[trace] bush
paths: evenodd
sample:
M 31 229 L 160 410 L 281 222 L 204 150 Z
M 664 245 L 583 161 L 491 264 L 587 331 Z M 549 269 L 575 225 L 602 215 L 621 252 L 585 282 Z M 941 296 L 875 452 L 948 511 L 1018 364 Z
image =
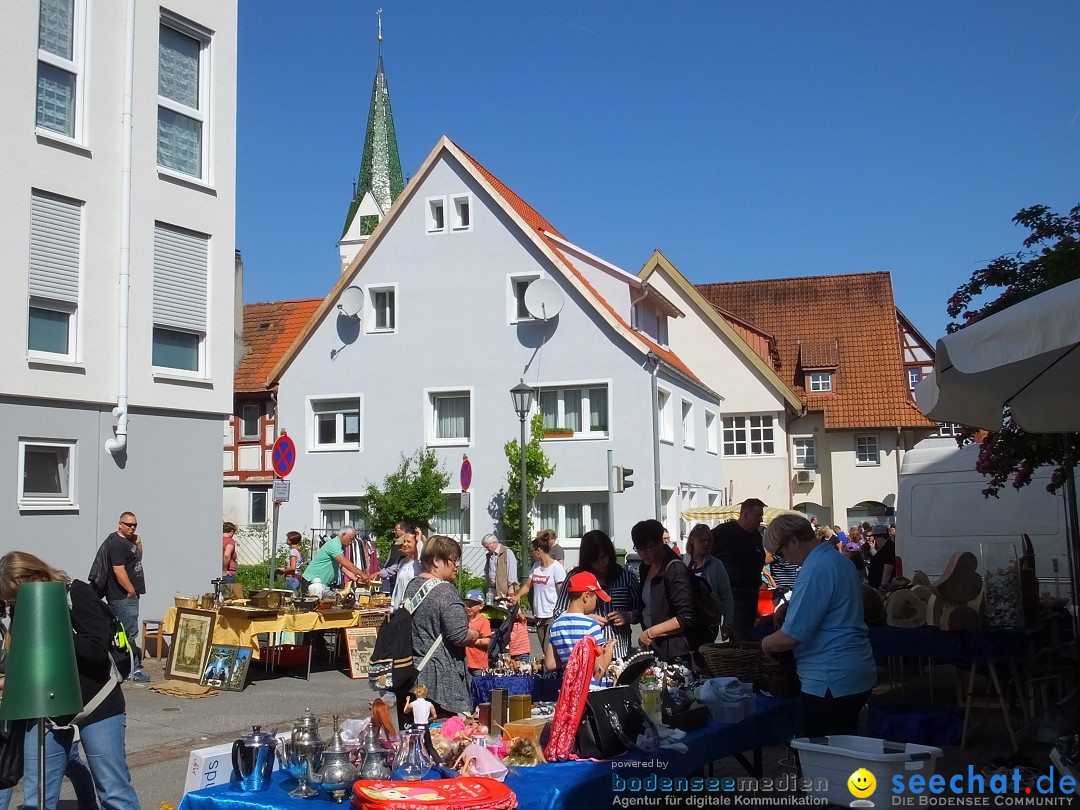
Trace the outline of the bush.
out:
M 258 564 L 238 565 L 236 571 L 236 582 L 242 585 L 245 592 L 261 590 L 267 588 L 268 582 L 268 563 L 264 562 Z M 277 578 L 282 582 L 280 586 L 275 583 L 275 587 L 283 587 L 283 579 Z

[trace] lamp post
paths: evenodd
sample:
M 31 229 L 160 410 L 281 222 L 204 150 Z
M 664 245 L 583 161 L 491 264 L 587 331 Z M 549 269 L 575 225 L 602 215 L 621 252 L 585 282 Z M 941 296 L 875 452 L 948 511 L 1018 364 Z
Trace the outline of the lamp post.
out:
M 519 384 L 513 387 L 510 391 L 515 411 L 520 421 L 520 536 L 521 546 L 520 557 L 521 575 L 523 579 L 528 573 L 528 559 L 526 554 L 528 543 L 526 457 L 526 419 L 531 408 L 535 391 L 522 380 Z

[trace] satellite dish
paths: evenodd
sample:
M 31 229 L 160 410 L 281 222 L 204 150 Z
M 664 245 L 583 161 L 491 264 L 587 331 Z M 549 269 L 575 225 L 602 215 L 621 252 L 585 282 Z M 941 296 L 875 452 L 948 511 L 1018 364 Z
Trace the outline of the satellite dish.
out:
M 564 304 L 564 296 L 560 287 L 555 281 L 549 278 L 539 278 L 530 283 L 525 292 L 524 301 L 527 310 L 532 317 L 545 322 L 559 314 Z
M 347 317 L 354 317 L 359 318 L 359 314 L 363 309 L 365 296 L 362 288 L 354 286 L 349 286 L 341 293 L 337 306 L 341 313 Z

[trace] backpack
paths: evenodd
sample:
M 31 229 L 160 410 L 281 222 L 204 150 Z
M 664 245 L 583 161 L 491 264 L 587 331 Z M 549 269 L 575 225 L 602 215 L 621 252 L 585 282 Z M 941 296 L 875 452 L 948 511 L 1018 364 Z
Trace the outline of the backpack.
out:
M 87 701 L 82 711 L 70 721 L 71 725 L 77 725 L 97 708 L 111 692 L 115 685 L 129 677 L 134 670 L 134 655 L 123 624 L 110 607 L 102 602 L 97 603 L 108 626 L 110 635 L 109 651 L 110 657 L 110 678 L 93 698 Z M 69 611 L 72 607 L 70 588 L 67 595 Z
M 702 622 L 708 627 L 715 627 L 720 626 L 723 616 L 723 606 L 719 599 L 706 579 L 690 571 L 691 577 L 695 584 L 695 599 Z M 668 566 L 676 562 L 682 562 L 677 559 L 669 562 Z
M 390 620 L 379 629 L 374 646 L 368 671 L 369 683 L 372 689 L 399 692 L 406 692 L 412 688 L 420 671 L 422 671 L 443 640 L 440 634 L 417 666 L 414 662 L 412 644 L 412 614 L 426 597 L 440 581 L 436 579 L 427 579 L 412 597 L 404 600 L 398 610 L 391 614 Z
M 109 565 L 107 548 L 108 538 L 99 546 L 87 577 L 87 581 L 101 599 L 106 596 L 108 583 L 111 572 L 111 566 Z

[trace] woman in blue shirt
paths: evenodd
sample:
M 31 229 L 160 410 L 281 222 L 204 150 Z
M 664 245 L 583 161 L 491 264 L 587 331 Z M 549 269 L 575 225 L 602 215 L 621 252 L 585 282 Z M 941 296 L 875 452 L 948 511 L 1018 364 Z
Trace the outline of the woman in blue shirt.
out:
M 811 737 L 857 733 L 859 715 L 878 676 L 863 616 L 862 586 L 850 561 L 836 550 L 832 543 L 819 541 L 809 521 L 799 512 L 785 512 L 771 520 L 764 538 L 764 546 L 773 556 L 801 566 L 782 628 L 762 641 L 762 649 L 769 654 L 793 650 L 802 686 L 802 735 Z

